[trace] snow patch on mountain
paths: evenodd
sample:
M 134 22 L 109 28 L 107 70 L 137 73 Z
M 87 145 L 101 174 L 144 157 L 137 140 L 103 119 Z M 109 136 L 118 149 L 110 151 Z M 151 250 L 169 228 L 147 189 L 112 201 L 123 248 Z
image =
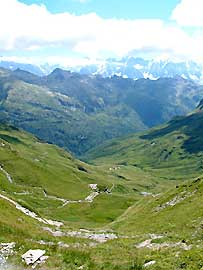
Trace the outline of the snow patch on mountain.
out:
M 46 75 L 52 72 L 56 68 L 61 68 L 73 72 L 77 72 L 82 74 L 91 75 L 99 75 L 103 77 L 111 77 L 115 75 L 125 78 L 130 78 L 134 79 L 147 78 L 154 80 L 159 79 L 157 78 L 167 77 L 171 78 L 179 76 L 185 79 L 191 80 L 199 83 L 203 83 L 203 63 L 197 63 L 193 61 L 177 62 L 179 61 L 171 61 L 168 59 L 158 59 L 148 60 L 141 58 L 129 56 L 121 59 L 116 59 L 96 60 L 86 59 L 86 61 L 81 61 L 74 64 L 70 61 L 66 65 L 54 64 L 45 64 L 37 65 L 18 63 L 12 62 L 0 61 L 0 67 L 7 68 L 13 70 L 19 68 L 33 73 L 39 75 Z

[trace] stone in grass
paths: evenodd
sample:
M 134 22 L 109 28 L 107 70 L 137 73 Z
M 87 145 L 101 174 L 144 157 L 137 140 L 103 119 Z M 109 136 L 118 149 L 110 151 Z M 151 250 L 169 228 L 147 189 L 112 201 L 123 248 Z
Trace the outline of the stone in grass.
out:
M 157 262 L 153 260 L 154 261 L 150 261 L 144 264 L 143 267 L 145 267 L 143 268 L 148 267 L 155 264 Z
M 44 250 L 37 249 L 35 250 L 29 250 L 24 254 L 22 255 L 22 259 L 24 260 L 27 265 L 32 265 L 38 261 L 41 261 L 41 258 L 45 256 L 43 255 L 47 252 Z

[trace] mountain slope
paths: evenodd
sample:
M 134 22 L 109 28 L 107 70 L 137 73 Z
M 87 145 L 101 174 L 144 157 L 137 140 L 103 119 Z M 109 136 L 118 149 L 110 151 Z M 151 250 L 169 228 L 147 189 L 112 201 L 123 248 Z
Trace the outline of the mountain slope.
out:
M 153 261 L 156 263 L 150 266 L 150 269 L 201 269 L 202 261 L 202 216 L 203 210 L 202 205 L 203 201 L 202 191 L 203 185 L 203 181 L 202 177 L 198 177 L 197 179 L 180 185 L 166 193 L 160 194 L 155 197 L 149 196 L 141 200 L 132 207 L 129 208 L 124 214 L 111 224 L 111 228 L 113 229 L 131 236 L 136 234 L 136 238 L 134 240 L 134 246 L 139 253 L 144 255 L 147 261 Z
M 153 177 L 139 170 L 135 170 L 132 176 L 125 171 L 126 179 L 123 175 L 122 168 L 107 168 L 103 166 L 91 166 L 75 159 L 68 153 L 58 147 L 43 142 L 26 132 L 10 126 L 0 125 L 0 221 L 1 243 L 16 242 L 15 251 L 10 257 L 11 269 L 18 269 L 18 264 L 21 269 L 27 269 L 22 263 L 20 256 L 29 249 L 45 249 L 50 257 L 45 266 L 52 270 L 71 269 L 75 270 L 85 264 L 90 270 L 114 269 L 140 269 L 142 263 L 137 261 L 138 253 L 128 257 L 129 248 L 123 249 L 126 244 L 122 242 L 122 237 L 118 238 L 115 233 L 105 227 L 121 215 L 131 206 L 141 198 L 140 193 L 146 185 L 146 189 L 150 184 L 152 190 L 157 191 L 162 188 Z M 118 243 L 109 240 L 109 244 L 101 244 L 109 239 L 118 239 Z M 96 190 L 91 188 L 90 184 L 97 184 Z M 170 186 L 166 181 L 164 189 Z M 0 257 L 3 255 L 0 249 Z M 112 252 L 116 251 L 117 255 Z
M 139 135 L 129 136 L 123 139 L 111 141 L 102 146 L 90 151 L 86 158 L 95 164 L 111 164 L 111 166 L 124 166 L 128 171 L 133 167 L 138 168 L 148 173 L 161 181 L 184 180 L 183 184 L 179 183 L 167 192 L 155 193 L 150 193 L 147 189 L 143 192 L 144 198 L 138 201 L 108 226 L 120 233 L 126 234 L 129 238 L 128 247 L 133 246 L 149 263 L 151 269 L 161 269 L 165 270 L 170 269 L 201 269 L 202 265 L 202 199 L 202 193 L 203 181 L 202 176 L 203 162 L 202 133 L 203 121 L 202 100 L 195 112 L 183 117 L 177 117 L 165 125 L 154 129 L 146 133 Z M 184 181 L 190 179 L 190 181 Z
M 162 78 L 157 81 L 142 79 L 136 81 L 129 79 L 125 79 L 115 76 L 111 78 L 102 78 L 98 76 L 86 76 L 57 69 L 46 77 L 46 81 L 45 83 L 52 91 L 61 93 L 75 98 L 80 101 L 84 107 L 84 110 L 88 113 L 102 110 L 106 107 L 112 107 L 120 104 L 124 104 L 134 111 L 137 112 L 143 123 L 148 126 L 154 126 L 170 119 L 172 116 L 184 114 L 190 111 L 199 101 L 203 93 L 203 88 L 190 81 L 185 80 L 180 77 L 177 77 L 173 79 L 167 78 Z
M 139 169 L 133 168 L 127 172 L 124 167 L 112 168 L 107 164 L 104 166 L 92 166 L 73 158 L 70 154 L 59 148 L 53 145 L 45 143 L 27 133 L 12 127 L 1 125 L 0 130 L 0 195 L 4 195 L 31 210 L 35 212 L 40 216 L 47 219 L 57 220 L 71 227 L 83 227 L 90 228 L 101 227 L 106 225 L 117 218 L 121 214 L 131 205 L 141 197 L 140 192 L 148 189 L 152 192 L 158 192 L 161 190 L 165 190 L 174 184 L 167 181 L 160 181 L 149 174 Z M 91 189 L 91 184 L 97 184 L 96 188 Z
M 1 236 L 0 244 L 15 241 L 14 253 L 10 256 L 8 269 L 31 269 L 22 263 L 21 255 L 30 249 L 44 249 L 49 257 L 46 263 L 38 268 L 54 270 L 69 269 L 75 270 L 82 266 L 90 270 L 115 269 L 119 270 L 144 269 L 146 264 L 155 261 L 149 268 L 162 270 L 173 269 L 199 269 L 202 262 L 202 193 L 203 181 L 201 177 L 183 184 L 177 184 L 169 179 L 159 178 L 143 164 L 143 168 L 130 164 L 132 160 L 112 166 L 109 160 L 99 166 L 91 166 L 75 159 L 68 153 L 57 147 L 43 142 L 27 133 L 10 126 L 0 125 L 0 228 Z M 84 198 L 92 192 L 88 185 L 97 183 L 100 193 L 91 201 L 84 201 Z M 189 150 L 187 159 L 190 160 L 192 169 L 194 158 Z M 178 173 L 174 171 L 174 178 L 180 178 Z M 193 175 L 187 171 L 188 175 L 184 181 Z M 177 185 L 168 191 L 164 191 L 174 185 Z M 165 173 L 168 174 L 168 168 L 164 167 Z M 118 162 L 116 154 L 113 161 Z M 55 225 L 56 220 L 63 223 Z M 201 160 L 200 155 L 196 161 Z M 200 114 L 199 110 L 194 114 Z M 14 203 L 18 204 L 17 208 Z M 101 243 L 98 239 L 102 239 Z
M 5 100 L 3 101 L 1 109 L 2 120 L 6 119 L 6 120 L 15 125 L 25 129 L 33 133 L 43 139 L 50 142 L 55 143 L 78 154 L 103 141 L 106 139 L 121 135 L 127 130 L 130 132 L 146 129 L 144 125 L 141 121 L 136 113 L 125 106 L 119 106 L 119 105 L 91 115 L 85 113 L 81 104 L 73 98 L 59 93 L 53 93 L 48 89 L 40 86 L 27 84 L 23 82 L 13 82 Z
M 168 179 L 172 179 L 179 177 L 183 179 L 186 177 L 188 178 L 196 176 L 202 172 L 203 166 L 203 149 L 202 147 L 203 143 L 202 139 L 203 125 L 203 112 L 201 102 L 197 110 L 185 117 L 176 117 L 164 126 L 153 129 L 146 134 L 130 136 L 120 140 L 114 140 L 94 150 L 90 151 L 86 158 L 86 159 L 91 160 L 96 163 L 110 163 L 132 165 L 143 169 L 154 175 L 158 175 Z
M 109 139 L 144 130 L 149 127 L 159 124 L 171 119 L 171 117 L 188 113 L 192 109 L 194 109 L 203 92 L 203 88 L 190 81 L 179 78 L 173 79 L 162 79 L 155 81 L 142 79 L 137 81 L 117 77 L 109 78 L 102 78 L 98 76 L 86 76 L 57 69 L 49 75 L 44 77 L 39 77 L 33 74 L 20 70 L 10 71 L 1 68 L 0 77 L 0 119 L 31 132 L 42 139 L 65 148 L 78 155 L 80 155 L 99 144 Z

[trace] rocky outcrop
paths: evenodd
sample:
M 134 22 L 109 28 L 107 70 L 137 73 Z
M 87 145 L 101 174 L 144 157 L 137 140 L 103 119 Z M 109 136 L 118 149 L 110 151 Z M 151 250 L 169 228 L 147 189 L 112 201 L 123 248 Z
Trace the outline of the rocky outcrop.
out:
M 6 266 L 9 255 L 10 256 L 14 253 L 15 243 L 13 242 L 9 243 L 0 243 L 0 269 L 7 269 Z

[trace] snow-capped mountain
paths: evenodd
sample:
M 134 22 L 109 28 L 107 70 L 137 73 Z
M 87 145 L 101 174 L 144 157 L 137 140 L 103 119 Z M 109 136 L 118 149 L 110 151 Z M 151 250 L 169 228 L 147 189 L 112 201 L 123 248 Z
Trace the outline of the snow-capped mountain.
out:
M 44 70 L 45 69 L 43 69 L 39 66 L 27 63 L 20 63 L 12 61 L 6 61 L 2 60 L 4 61 L 0 61 L 0 67 L 4 68 L 9 69 L 12 71 L 17 70 L 15 69 L 19 69 L 27 71 L 36 75 L 41 76 L 45 75 Z
M 199 82 L 203 81 L 203 64 L 199 64 L 191 61 L 183 62 L 162 61 L 150 60 L 146 60 L 142 58 L 126 57 L 119 60 L 111 59 L 101 62 L 95 64 L 91 64 L 86 66 L 78 66 L 71 69 L 71 70 L 79 72 L 83 74 L 98 74 L 104 77 L 110 77 L 114 75 L 121 76 L 125 78 L 139 79 L 142 78 L 157 79 L 163 77 L 173 77 L 180 76 L 185 79 L 193 80 Z
M 37 75 L 46 75 L 52 72 L 56 67 L 60 68 L 83 74 L 92 75 L 100 75 L 103 77 L 111 77 L 115 75 L 120 76 L 124 78 L 130 78 L 134 79 L 147 78 L 154 80 L 163 77 L 174 77 L 179 76 L 185 79 L 191 80 L 202 83 L 203 81 L 203 63 L 201 64 L 192 61 L 180 62 L 175 62 L 168 60 L 148 60 L 141 58 L 129 57 L 125 57 L 119 60 L 115 59 L 97 60 L 93 62 L 91 60 L 83 61 L 83 63 L 75 65 L 67 63 L 66 65 L 55 64 L 55 65 L 50 64 L 36 65 L 4 61 L 0 61 L 0 67 L 10 68 L 8 69 L 14 70 L 18 68 L 31 72 Z

